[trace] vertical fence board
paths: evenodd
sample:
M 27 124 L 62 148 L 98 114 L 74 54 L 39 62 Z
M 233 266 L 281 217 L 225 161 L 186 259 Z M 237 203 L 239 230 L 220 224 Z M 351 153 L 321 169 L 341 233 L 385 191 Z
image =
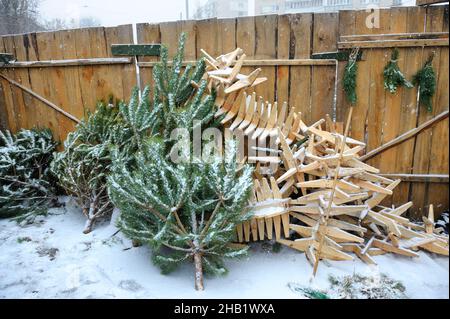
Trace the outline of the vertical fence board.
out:
M 0 105 L 0 109 L 2 118 L 2 122 L 5 123 L 6 127 L 13 132 L 17 131 L 16 118 L 14 112 L 14 106 L 12 93 L 12 89 L 11 85 L 7 81 L 0 77 L 0 82 L 2 89 L 1 88 L 2 93 L 2 97 L 0 101 L 3 105 Z M 2 37 L 0 43 L 0 48 L 2 52 L 12 53 L 7 51 L 7 49 L 4 44 L 4 37 Z M 7 70 L 2 71 L 2 73 L 8 76 Z
M 55 116 L 55 112 L 52 110 L 48 110 L 48 106 L 40 101 L 35 99 L 34 101 L 35 105 L 35 111 L 36 117 L 34 120 L 34 126 L 41 127 L 49 127 L 49 121 L 54 120 Z M 39 60 L 39 54 L 37 46 L 37 37 L 35 33 L 29 34 L 23 34 L 23 39 L 25 54 L 27 60 Z M 29 80 L 30 84 L 29 88 L 39 94 L 39 92 L 44 92 L 44 88 L 46 79 L 40 79 L 40 70 L 31 68 L 28 71 Z M 53 133 L 54 137 L 56 134 L 54 131 Z
M 12 104 L 9 109 L 10 114 L 14 114 L 11 120 L 14 121 L 15 132 L 21 128 L 27 127 L 27 120 L 25 112 L 25 103 L 22 90 L 15 86 L 11 85 L 10 88 L 11 92 Z M 6 51 L 16 55 L 14 41 L 14 36 L 8 36 L 4 37 L 3 41 Z M 17 82 L 21 83 L 21 77 L 19 73 L 14 70 L 7 70 L 6 75 L 11 79 Z
M 432 174 L 436 173 L 443 174 L 449 174 L 449 169 L 448 165 L 449 157 L 448 147 L 449 143 L 449 121 L 448 118 L 432 127 L 431 144 L 428 173 Z M 439 59 L 439 69 L 437 69 L 437 86 L 436 95 L 433 104 L 433 116 L 434 116 L 448 109 L 449 95 L 449 49 L 448 46 L 436 49 L 436 55 L 435 59 Z M 449 205 L 448 184 L 435 184 L 429 183 L 427 191 L 427 205 L 434 204 L 436 214 L 440 214 Z M 442 23 L 440 27 L 436 26 L 441 32 L 449 32 L 449 17 L 448 6 L 442 6 L 432 10 L 437 10 L 436 15 L 441 17 Z
M 160 24 L 161 43 L 163 43 L 168 49 L 169 58 L 171 58 L 176 54 L 179 35 L 179 31 L 177 22 L 166 22 Z
M 97 98 L 95 94 L 94 66 L 85 66 L 79 68 L 79 80 L 81 88 L 81 94 L 83 98 L 83 113 L 85 109 L 90 109 L 91 111 L 94 109 Z M 75 34 L 76 48 L 76 54 L 77 58 L 85 58 L 92 57 L 91 51 L 91 47 L 89 34 L 89 30 L 85 28 L 81 29 L 74 30 Z
M 271 15 L 269 16 L 261 16 L 255 17 L 255 52 L 254 59 L 276 59 L 277 55 L 277 15 Z M 270 103 L 273 103 L 275 99 L 276 79 L 276 66 L 265 66 L 260 69 L 262 70 L 260 76 L 266 77 L 268 80 L 261 85 L 257 86 L 255 90 L 257 95 L 261 96 Z
M 278 18 L 277 50 L 277 59 L 289 59 L 290 43 L 290 27 L 289 16 L 285 15 L 279 15 Z M 276 87 L 276 99 L 280 105 L 286 101 L 287 103 L 289 96 L 289 66 L 278 66 L 277 69 L 276 80 L 277 78 Z
M 82 71 L 80 67 L 77 66 L 73 67 L 69 67 L 64 69 L 65 74 L 66 88 L 71 92 L 68 96 L 68 105 L 64 106 L 66 111 L 80 119 L 83 117 L 84 104 L 82 92 L 81 88 L 80 77 Z M 64 47 L 63 54 L 64 59 L 77 59 L 76 40 L 76 33 L 72 30 L 67 30 L 62 32 L 61 34 L 63 49 Z M 72 126 L 75 126 L 75 123 L 72 123 Z
M 5 98 L 6 91 L 6 86 L 7 85 L 2 82 L 7 82 L 1 78 L 0 79 L 0 129 L 3 130 L 9 129 L 8 121 L 8 117 L 7 102 Z M 3 39 L 4 38 L 0 37 L 0 52 L 5 53 L 6 53 L 6 51 L 3 44 Z
M 403 87 L 398 89 L 396 93 L 392 94 L 387 92 L 381 85 L 376 85 L 385 91 L 385 108 L 383 113 L 383 117 L 380 122 L 382 126 L 380 131 L 378 127 L 374 129 L 382 132 L 377 134 L 379 138 L 376 143 L 375 147 L 381 144 L 385 144 L 399 135 L 400 122 L 399 122 L 401 111 L 404 107 L 402 100 L 403 94 L 410 89 Z M 407 11 L 400 8 L 392 8 L 386 11 L 389 15 L 389 33 L 403 33 L 407 31 Z M 374 158 L 374 161 L 383 173 L 397 173 L 395 165 L 397 153 L 397 148 L 392 148 L 382 153 L 380 156 Z M 399 55 L 400 53 L 398 64 L 401 70 L 404 71 L 406 66 L 406 53 L 409 49 L 399 48 Z M 389 195 L 382 204 L 387 206 L 391 206 L 393 197 Z M 384 54 L 390 59 L 390 50 L 386 50 Z M 374 112 L 376 112 L 377 105 L 372 105 Z
M 351 136 L 356 139 L 363 141 L 367 143 L 366 134 L 365 130 L 369 105 L 369 96 L 370 81 L 371 49 L 364 50 L 365 60 L 358 62 L 358 65 L 356 93 L 358 97 L 358 102 L 356 107 L 354 108 L 351 123 Z M 361 10 L 359 11 L 355 11 L 355 21 L 354 34 L 367 34 L 372 31 L 366 27 L 367 12 Z
M 338 68 L 337 75 L 338 73 L 337 86 L 336 108 L 335 115 L 336 122 L 345 122 L 347 113 L 350 106 L 350 104 L 347 100 L 343 87 L 343 81 L 344 71 L 348 62 L 342 61 L 338 62 Z M 351 10 L 345 10 L 339 11 L 339 36 L 347 35 L 351 35 L 355 34 L 355 11 Z M 357 105 L 359 104 L 357 100 Z
M 368 110 L 366 122 L 365 135 L 367 143 L 367 152 L 381 145 L 383 137 L 383 129 L 387 128 L 383 123 L 384 115 L 387 108 L 388 112 L 392 110 L 392 105 L 387 105 L 386 97 L 389 93 L 384 89 L 384 78 L 383 73 L 385 65 L 390 60 L 391 49 L 387 48 L 378 48 L 370 50 L 368 57 L 368 62 L 370 65 L 370 80 L 368 88 L 369 91 Z M 368 28 L 366 24 L 364 29 L 370 33 L 390 33 L 390 28 L 391 18 L 389 9 L 382 9 L 379 11 L 380 19 L 380 23 L 379 28 Z M 382 163 L 380 161 L 380 155 L 368 161 L 369 164 L 379 168 Z M 399 106 L 394 106 L 394 108 L 399 108 Z M 400 88 L 398 92 L 402 92 Z
M 243 50 L 246 55 L 248 60 L 254 59 L 255 53 L 256 44 L 255 29 L 255 17 L 245 17 L 237 19 L 236 32 L 236 45 Z M 253 71 L 254 67 L 242 67 L 241 73 L 248 74 Z M 254 89 L 247 89 L 249 93 L 254 91 Z
M 302 112 L 302 117 L 306 124 L 311 122 L 311 82 L 312 66 L 290 66 L 289 106 L 298 112 Z M 312 33 L 313 17 L 311 13 L 303 13 L 301 14 L 289 15 L 291 32 L 290 39 L 290 58 L 297 59 L 302 59 L 309 58 L 311 54 Z
M 402 90 L 402 94 L 400 108 L 400 115 L 398 119 L 398 134 L 402 134 L 407 131 L 416 127 L 417 117 L 417 86 L 412 89 L 406 90 Z M 393 167 L 393 171 L 407 174 L 411 174 L 412 170 L 414 155 L 414 137 L 397 146 L 397 153 Z M 422 48 L 410 48 L 404 49 L 401 53 L 405 61 L 404 66 L 404 74 L 410 80 L 417 70 L 421 68 L 422 52 Z M 421 7 L 412 7 L 407 9 L 407 32 L 424 32 L 425 9 Z M 408 201 L 411 183 L 407 182 L 401 182 L 394 191 L 392 198 L 393 203 L 397 205 Z
M 218 30 L 218 36 L 219 42 L 218 44 L 221 49 L 220 54 L 224 53 L 228 53 L 236 49 L 236 19 L 232 18 L 227 19 L 221 19 L 217 22 L 221 26 Z
M 149 43 L 147 44 L 160 43 L 161 41 L 160 28 L 159 24 L 153 24 L 143 23 L 141 24 L 137 24 L 137 39 L 138 43 Z M 140 72 L 141 87 L 148 85 L 153 88 L 152 68 L 140 68 L 139 72 Z M 143 62 L 153 62 L 158 61 L 158 57 L 138 57 L 138 61 Z
M 336 67 L 334 66 L 316 66 L 312 68 L 311 106 L 311 120 L 314 122 L 322 118 L 327 114 L 333 115 L 335 93 Z M 314 21 L 313 44 L 313 53 L 337 51 L 338 29 L 338 13 L 315 13 L 313 16 Z
M 422 174 L 426 174 L 429 172 L 431 147 L 432 143 L 432 128 L 428 128 L 416 136 L 415 143 L 413 173 Z M 428 196 L 427 191 L 429 186 L 425 183 L 414 183 L 411 188 L 410 199 L 415 203 L 411 210 L 411 213 L 413 217 L 419 218 L 422 214 L 427 213 Z M 425 32 L 442 31 L 443 21 L 444 17 L 440 7 L 427 7 Z M 436 56 L 433 61 L 433 68 L 439 72 L 439 67 L 440 63 L 439 56 L 439 52 L 434 48 L 425 48 L 423 51 L 423 55 L 421 65 L 426 61 L 430 54 L 434 51 L 436 52 Z M 424 107 L 420 106 L 418 108 L 418 126 L 433 117 L 433 113 L 429 113 Z M 439 87 L 437 87 L 437 91 L 432 101 L 436 110 L 436 98 L 439 93 Z M 439 73 L 436 74 L 438 80 Z

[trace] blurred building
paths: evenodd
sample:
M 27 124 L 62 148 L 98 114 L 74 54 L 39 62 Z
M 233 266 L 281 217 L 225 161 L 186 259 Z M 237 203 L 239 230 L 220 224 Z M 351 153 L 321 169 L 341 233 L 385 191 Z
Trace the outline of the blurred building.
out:
M 329 12 L 348 9 L 364 9 L 371 5 L 375 5 L 381 7 L 388 7 L 402 5 L 402 0 L 255 0 L 255 15 L 272 14 L 297 13 L 300 12 Z
M 205 4 L 197 8 L 193 16 L 194 19 L 203 19 L 215 17 L 224 18 L 247 16 L 249 12 L 248 0 L 208 0 Z

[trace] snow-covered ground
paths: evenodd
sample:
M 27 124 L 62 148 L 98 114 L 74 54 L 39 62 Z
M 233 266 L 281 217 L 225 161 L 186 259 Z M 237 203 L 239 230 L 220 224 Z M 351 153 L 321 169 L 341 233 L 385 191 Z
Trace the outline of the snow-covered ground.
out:
M 327 291 L 330 286 L 328 275 L 342 276 L 356 274 L 378 276 L 383 273 L 396 280 L 401 281 L 406 288 L 405 294 L 410 298 L 449 298 L 449 258 L 421 252 L 420 257 L 414 259 L 400 256 L 386 255 L 374 257 L 379 265 L 370 267 L 358 260 L 347 262 L 320 262 L 318 273 L 315 279 L 311 280 L 312 269 L 303 254 L 285 247 L 278 254 L 264 248 L 262 244 L 253 244 L 249 256 L 244 260 L 228 262 L 229 274 L 223 277 L 206 278 L 204 292 L 194 291 L 194 275 L 192 265 L 185 265 L 169 275 L 162 275 L 157 267 L 152 264 L 150 252 L 147 247 L 133 248 L 130 241 L 119 233 L 112 237 L 116 230 L 114 222 L 96 226 L 93 232 L 87 235 L 82 234 L 85 221 L 81 213 L 69 199 L 66 208 L 52 210 L 52 215 L 38 220 L 33 224 L 21 227 L 14 222 L 6 220 L 0 220 L 0 298 L 304 298 L 301 294 L 292 290 L 289 286 L 304 286 Z

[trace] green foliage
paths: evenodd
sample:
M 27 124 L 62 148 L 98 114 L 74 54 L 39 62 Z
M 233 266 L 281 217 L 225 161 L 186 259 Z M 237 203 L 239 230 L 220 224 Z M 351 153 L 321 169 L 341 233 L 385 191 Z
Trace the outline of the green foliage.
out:
M 121 211 L 118 225 L 125 235 L 135 241 L 150 245 L 153 249 L 153 262 L 159 266 L 163 273 L 168 273 L 184 262 L 200 257 L 201 266 L 206 273 L 215 274 L 225 274 L 226 270 L 223 264 L 223 258 L 240 257 L 246 253 L 246 248 L 229 245 L 234 238 L 236 225 L 249 218 L 246 209 L 252 185 L 252 170 L 249 166 L 237 167 L 235 145 L 229 145 L 225 156 L 217 156 L 211 161 L 205 162 L 191 156 L 193 147 L 189 140 L 186 144 L 190 160 L 177 163 L 171 162 L 170 155 L 176 141 L 170 140 L 173 129 L 184 129 L 191 138 L 194 127 L 198 125 L 204 127 L 214 125 L 214 105 L 216 94 L 208 91 L 206 81 L 202 80 L 205 70 L 205 63 L 200 59 L 195 68 L 188 66 L 182 71 L 185 38 L 184 33 L 180 38 L 180 45 L 173 61 L 172 67 L 168 67 L 167 48 L 163 47 L 161 53 L 161 62 L 154 67 L 154 74 L 153 106 L 149 107 L 149 88 L 145 89 L 139 101 L 139 93 L 135 90 L 129 105 L 121 104 L 120 111 L 124 120 L 124 125 L 131 128 L 133 135 L 132 139 L 137 142 L 138 151 L 130 153 L 119 147 L 115 147 L 113 153 L 113 165 L 108 181 L 109 194 L 113 202 Z M 198 88 L 192 87 L 192 82 L 198 83 Z
M 327 293 L 301 285 L 294 283 L 289 283 L 288 286 L 293 291 L 301 293 L 301 294 L 310 299 L 330 299 L 330 298 L 327 294 Z
M 111 159 L 111 154 L 110 150 L 112 145 L 117 145 L 122 147 L 129 146 L 132 134 L 130 130 L 121 125 L 121 120 L 117 108 L 99 104 L 94 114 L 89 113 L 76 128 L 74 132 L 69 133 L 64 145 L 64 152 L 56 153 L 50 169 L 58 178 L 59 185 L 69 194 L 75 196 L 84 214 L 88 219 L 85 232 L 91 231 L 93 224 L 98 218 L 111 214 L 113 207 L 106 190 L 106 178 L 110 171 Z
M 398 64 L 399 52 L 397 48 L 392 51 L 391 59 L 385 67 L 384 72 L 384 86 L 385 90 L 389 90 L 390 93 L 396 93 L 398 86 L 404 86 L 408 88 L 412 88 L 414 86 L 408 81 L 400 70 Z
M 194 120 L 200 121 L 196 125 L 208 125 L 213 119 L 214 112 L 213 111 L 216 93 L 207 94 L 207 82 L 202 80 L 206 67 L 204 59 L 200 59 L 193 70 L 193 65 L 188 65 L 183 73 L 181 73 L 184 53 L 185 34 L 183 33 L 180 37 L 178 50 L 173 60 L 173 65 L 170 69 L 168 66 L 168 52 L 167 48 L 163 46 L 161 50 L 161 62 L 154 67 L 153 74 L 155 81 L 154 89 L 153 114 L 157 123 L 155 123 L 153 133 L 158 133 L 167 141 L 174 128 L 187 128 L 191 131 L 194 127 Z M 193 84 L 194 81 L 199 87 L 196 93 Z
M 349 59 L 344 71 L 343 84 L 343 88 L 345 92 L 347 100 L 353 105 L 355 105 L 357 101 L 357 95 L 356 90 L 357 82 L 356 82 L 358 66 L 356 62 L 356 57 L 353 59 Z
M 130 172 L 127 167 L 118 161 L 109 180 L 111 197 L 114 203 L 122 212 L 119 222 L 119 227 L 131 239 L 150 244 L 154 250 L 154 261 L 166 274 L 180 263 L 191 258 L 195 252 L 202 253 L 205 271 L 216 274 L 225 273 L 221 258 L 240 257 L 246 249 L 236 249 L 228 245 L 235 237 L 235 226 L 249 218 L 244 212 L 250 194 L 252 169 L 246 166 L 237 172 L 235 151 L 230 151 L 227 157 L 217 157 L 212 163 L 196 162 L 175 164 L 167 159 L 161 142 L 150 138 L 137 157 L 137 168 Z
M 0 132 L 0 218 L 12 217 L 19 221 L 26 219 L 31 220 L 37 215 L 42 214 L 46 214 L 50 205 L 56 201 L 54 186 L 52 184 L 52 176 L 49 169 L 49 165 L 52 158 L 52 154 L 56 147 L 57 143 L 53 141 L 51 130 L 34 130 L 22 130 L 14 135 L 8 131 Z
M 418 85 L 419 93 L 419 104 L 426 107 L 428 112 L 432 112 L 432 97 L 434 96 L 436 88 L 436 75 L 432 66 L 432 62 L 434 55 L 431 55 L 425 64 L 423 68 L 416 73 L 413 78 L 413 84 Z

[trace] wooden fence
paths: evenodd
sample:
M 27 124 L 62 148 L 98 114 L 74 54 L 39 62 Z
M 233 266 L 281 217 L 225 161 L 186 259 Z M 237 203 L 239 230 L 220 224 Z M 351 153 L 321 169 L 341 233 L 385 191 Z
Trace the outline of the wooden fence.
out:
M 379 28 L 368 28 L 366 21 L 371 13 L 364 11 L 341 11 L 337 13 L 312 13 L 174 22 L 155 24 L 142 23 L 137 25 L 137 43 L 163 43 L 169 46 L 170 56 L 175 53 L 179 33 L 186 32 L 188 36 L 185 60 L 194 60 L 201 57 L 200 49 L 204 49 L 213 56 L 230 51 L 238 47 L 243 49 L 252 65 L 244 67 L 245 72 L 260 66 L 268 81 L 256 88 L 256 92 L 267 100 L 288 101 L 290 106 L 302 112 L 306 122 L 311 123 L 331 113 L 338 122 L 343 122 L 349 106 L 342 91 L 342 79 L 345 62 L 311 59 L 311 54 L 334 51 L 340 48 L 355 46 L 363 47 L 363 59 L 359 63 L 357 86 L 358 101 L 351 125 L 351 137 L 366 141 L 370 151 L 447 110 L 449 105 L 448 86 L 448 5 L 427 7 L 403 7 L 379 10 Z M 122 61 L 95 63 L 43 64 L 30 67 L 0 68 L 1 73 L 39 94 L 78 118 L 82 118 L 84 107 L 93 109 L 98 99 L 107 100 L 111 95 L 118 99 L 127 99 L 136 83 L 136 66 L 130 58 Z M 94 58 L 111 58 L 111 43 L 133 43 L 132 25 L 117 26 L 4 36 L 0 42 L 0 51 L 14 54 L 18 61 L 37 61 Z M 383 173 L 400 174 L 448 174 L 448 117 L 410 139 L 370 159 L 368 163 L 379 167 Z M 417 89 L 399 89 L 397 94 L 387 93 L 383 87 L 383 69 L 389 58 L 398 34 L 424 33 L 447 34 L 446 44 L 439 42 L 410 41 L 406 47 L 400 47 L 400 67 L 409 79 L 420 69 L 433 50 L 436 54 L 433 63 L 437 78 L 437 89 L 433 101 L 433 112 L 429 113 L 417 104 Z M 64 139 L 75 123 L 0 77 L 0 126 L 14 130 L 36 126 L 51 127 L 57 139 Z M 402 182 L 386 205 L 403 203 L 409 200 L 414 200 L 413 214 L 420 216 L 429 203 L 433 203 L 439 213 L 448 206 L 448 179 L 432 182 L 426 181 Z M 139 57 L 138 62 L 141 85 L 152 84 L 152 64 L 159 59 L 155 57 Z M 391 36 L 393 43 L 385 41 Z M 376 46 L 372 40 L 380 40 Z

